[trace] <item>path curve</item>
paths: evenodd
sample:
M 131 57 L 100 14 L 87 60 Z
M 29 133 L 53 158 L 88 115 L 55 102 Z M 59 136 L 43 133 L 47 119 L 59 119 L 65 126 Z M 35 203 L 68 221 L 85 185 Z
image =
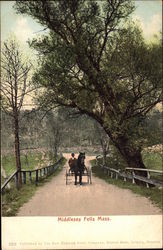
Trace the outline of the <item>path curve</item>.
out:
M 162 213 L 160 209 L 154 205 L 146 198 L 133 193 L 129 190 L 125 189 L 121 189 L 116 186 L 107 183 L 103 180 L 97 177 L 93 176 L 92 181 L 93 181 L 92 185 L 88 184 L 81 186 L 77 185 L 76 187 L 74 184 L 74 180 L 70 181 L 66 187 L 65 173 L 68 166 L 66 163 L 62 171 L 49 182 L 43 186 L 38 189 L 33 197 L 19 209 L 17 216 L 64 216 L 105 215 L 147 215 L 160 214 Z M 89 161 L 95 157 L 90 156 L 86 156 L 86 166 L 90 165 Z M 70 156 L 70 154 L 64 154 L 64 156 L 67 160 Z

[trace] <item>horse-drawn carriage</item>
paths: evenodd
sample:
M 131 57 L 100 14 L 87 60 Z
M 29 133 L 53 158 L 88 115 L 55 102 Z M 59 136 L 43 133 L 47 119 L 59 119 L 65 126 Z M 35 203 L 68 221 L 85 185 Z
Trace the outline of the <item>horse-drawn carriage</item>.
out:
M 82 178 L 83 180 L 83 176 L 86 176 L 87 178 L 87 182 L 88 184 L 92 184 L 91 175 L 91 169 L 86 167 L 84 162 L 85 158 L 85 153 L 80 153 L 78 157 L 78 159 L 73 159 L 71 162 L 71 164 L 69 164 L 70 168 L 69 170 L 66 170 L 66 185 L 67 185 L 69 180 L 73 178 L 74 175 L 75 179 L 75 185 L 77 185 L 77 177 L 79 177 L 79 184 L 82 185 L 83 183 Z

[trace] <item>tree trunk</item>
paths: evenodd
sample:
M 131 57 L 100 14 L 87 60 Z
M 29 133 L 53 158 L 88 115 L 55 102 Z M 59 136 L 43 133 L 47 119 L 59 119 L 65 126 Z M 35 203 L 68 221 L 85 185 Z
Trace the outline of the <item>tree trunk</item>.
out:
M 55 145 L 54 149 L 54 153 L 55 161 L 57 159 L 58 149 L 57 145 Z
M 103 165 L 106 166 L 106 159 L 108 147 L 106 140 L 103 138 L 101 138 L 100 142 L 101 140 L 101 144 L 103 152 Z
M 125 160 L 128 166 L 128 167 L 133 168 L 141 168 L 146 169 L 145 165 L 144 165 L 141 153 L 141 149 L 135 146 L 133 143 L 131 146 L 127 139 L 123 138 L 124 139 L 120 138 L 121 139 L 116 140 L 115 146 L 119 149 L 119 153 L 120 152 L 122 156 Z M 145 171 L 135 171 L 136 174 L 147 177 L 147 172 Z
M 107 152 L 105 148 L 103 148 L 103 165 L 106 166 L 106 158 Z
M 19 172 L 18 173 L 18 186 L 19 188 L 22 183 L 21 172 L 20 173 L 21 169 L 21 165 L 20 154 L 19 136 L 19 130 L 18 117 L 16 114 L 14 118 L 15 132 L 15 150 L 16 164 L 16 168 Z

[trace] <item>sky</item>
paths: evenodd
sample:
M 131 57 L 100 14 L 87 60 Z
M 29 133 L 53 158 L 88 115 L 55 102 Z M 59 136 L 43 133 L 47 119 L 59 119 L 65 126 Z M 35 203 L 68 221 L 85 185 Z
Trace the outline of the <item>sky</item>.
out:
M 7 37 L 9 33 L 14 32 L 18 40 L 24 44 L 25 45 L 27 40 L 32 38 L 39 34 L 41 34 L 44 32 L 38 32 L 43 29 L 43 27 L 30 17 L 18 14 L 17 15 L 14 9 L 13 10 L 14 1 L 1 1 L 1 41 L 4 41 Z M 135 0 L 135 3 L 136 9 L 133 15 L 134 19 L 138 21 L 144 33 L 144 37 L 148 40 L 151 40 L 154 34 L 158 33 L 162 28 L 162 0 Z

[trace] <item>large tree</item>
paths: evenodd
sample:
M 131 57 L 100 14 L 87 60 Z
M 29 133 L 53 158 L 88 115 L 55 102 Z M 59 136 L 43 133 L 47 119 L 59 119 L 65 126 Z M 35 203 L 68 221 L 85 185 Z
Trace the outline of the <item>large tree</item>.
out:
M 58 104 L 76 109 L 81 113 L 90 116 L 99 122 L 130 167 L 145 167 L 142 160 L 141 151 L 141 142 L 142 136 L 140 125 L 145 116 L 155 105 L 161 101 L 161 44 L 147 45 L 144 40 L 140 30 L 137 26 L 128 22 L 127 19 L 134 9 L 133 2 L 126 0 L 89 1 L 83 0 L 69 0 L 43 1 L 16 1 L 15 7 L 19 13 L 30 15 L 49 30 L 49 34 L 38 39 L 33 40 L 30 45 L 38 51 L 40 58 L 40 67 L 34 77 L 35 83 L 42 86 L 44 90 L 41 99 L 47 106 Z
M 1 71 L 2 75 L 1 80 L 1 93 L 2 103 L 1 101 L 3 111 L 9 115 L 12 119 L 12 126 L 14 137 L 15 156 L 16 160 L 16 168 L 18 171 L 18 184 L 21 184 L 21 175 L 20 171 L 21 171 L 20 149 L 19 126 L 20 111 L 22 110 L 25 95 L 31 92 L 31 86 L 29 80 L 29 75 L 32 65 L 26 62 L 24 58 L 18 43 L 14 37 L 4 42 L 2 47 L 1 60 Z

